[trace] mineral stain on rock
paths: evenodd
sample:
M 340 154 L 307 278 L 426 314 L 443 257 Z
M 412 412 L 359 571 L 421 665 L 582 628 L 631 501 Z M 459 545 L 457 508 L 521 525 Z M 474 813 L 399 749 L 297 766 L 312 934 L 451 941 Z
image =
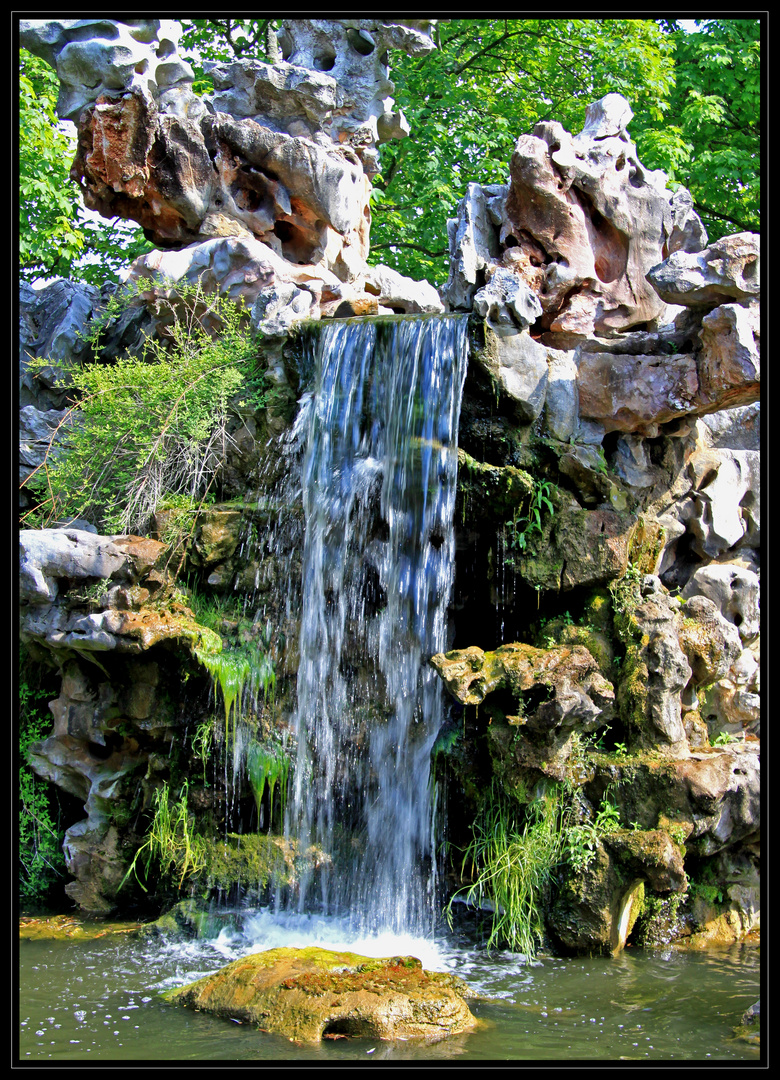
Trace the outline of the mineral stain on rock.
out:
M 226 966 L 212 974 L 164 995 L 168 1001 L 236 1020 L 256 1023 L 261 1030 L 312 1043 L 333 1036 L 382 1039 L 415 1038 L 434 1040 L 475 1029 L 481 1023 L 471 1014 L 465 999 L 476 996 L 460 978 L 451 974 L 425 971 L 417 958 L 407 956 L 373 959 L 353 953 L 312 948 L 279 948 L 249 955 Z

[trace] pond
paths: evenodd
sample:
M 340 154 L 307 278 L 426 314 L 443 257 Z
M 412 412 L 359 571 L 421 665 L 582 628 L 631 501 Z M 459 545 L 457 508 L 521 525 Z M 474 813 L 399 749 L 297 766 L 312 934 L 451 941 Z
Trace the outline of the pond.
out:
M 178 943 L 140 939 L 130 934 L 111 934 L 92 940 L 21 940 L 20 945 L 20 1061 L 39 1063 L 145 1061 L 171 1062 L 278 1061 L 330 1063 L 340 1061 L 493 1062 L 516 1061 L 759 1062 L 760 1050 L 756 1037 L 738 1030 L 741 1016 L 760 996 L 760 947 L 746 944 L 695 952 L 665 947 L 649 950 L 629 948 L 614 958 L 556 958 L 545 954 L 529 965 L 521 955 L 497 951 L 488 956 L 469 924 L 439 932 L 434 939 L 378 938 L 355 940 L 337 920 L 277 914 L 263 909 L 223 913 L 224 926 L 214 938 Z M 161 999 L 160 992 L 187 983 L 247 953 L 285 945 L 312 944 L 348 948 L 370 955 L 416 954 L 427 968 L 456 972 L 484 997 L 470 1006 L 485 1025 L 475 1032 L 431 1043 L 338 1038 L 310 1047 L 259 1031 L 251 1026 L 170 1005 Z

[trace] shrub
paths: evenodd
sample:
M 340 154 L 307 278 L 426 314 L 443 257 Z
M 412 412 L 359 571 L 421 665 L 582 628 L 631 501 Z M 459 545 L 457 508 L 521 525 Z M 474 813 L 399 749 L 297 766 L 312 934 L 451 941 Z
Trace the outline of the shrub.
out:
M 157 316 L 165 323 L 165 337 L 147 338 L 141 357 L 123 356 L 113 364 L 91 363 L 69 373 L 77 398 L 57 431 L 64 431 L 63 448 L 54 453 L 51 446 L 43 463 L 26 483 L 40 498 L 39 506 L 25 517 L 26 523 L 43 527 L 53 521 L 83 516 L 106 532 L 144 532 L 161 500 L 179 495 L 202 500 L 213 486 L 229 443 L 228 426 L 230 400 L 243 386 L 257 407 L 263 402 L 264 376 L 252 372 L 258 348 L 242 303 L 207 293 L 200 284 L 184 286 L 154 301 Z M 104 325 L 135 297 L 132 289 L 112 299 L 104 316 L 90 324 L 88 339 L 95 350 Z
M 20 899 L 27 902 L 42 899 L 63 874 L 65 865 L 62 848 L 63 834 L 56 819 L 57 813 L 51 801 L 49 784 L 35 775 L 29 765 L 28 755 L 31 744 L 43 738 L 51 726 L 51 718 L 44 715 L 37 703 L 43 695 L 22 679 L 19 688 L 20 711 L 19 820 L 19 879 Z

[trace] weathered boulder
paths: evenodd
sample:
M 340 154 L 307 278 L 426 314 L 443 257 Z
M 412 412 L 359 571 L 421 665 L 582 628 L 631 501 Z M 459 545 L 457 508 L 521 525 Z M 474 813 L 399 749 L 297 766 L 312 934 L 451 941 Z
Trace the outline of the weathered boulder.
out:
M 41 530 L 21 530 L 20 535 L 20 595 L 23 604 L 48 604 L 58 597 L 60 580 L 97 579 L 116 577 L 129 566 L 129 556 L 113 543 L 113 539 L 74 529 L 45 529 Z
M 665 175 L 646 171 L 639 162 L 625 129 L 632 115 L 628 102 L 618 94 L 611 94 L 588 107 L 584 129 L 574 138 L 555 122 L 538 123 L 532 135 L 520 136 L 510 166 L 511 181 L 500 239 L 506 249 L 511 238 L 510 263 L 539 297 L 544 311 L 542 324 L 548 331 L 585 336 L 594 333 L 613 333 L 656 318 L 664 309 L 644 278 L 659 254 L 665 255 L 674 230 L 670 193 L 665 190 Z M 675 242 L 697 243 L 692 233 L 678 227 Z
M 547 387 L 545 399 L 545 429 L 552 438 L 565 442 L 569 441 L 577 431 L 579 416 L 579 396 L 577 382 L 577 366 L 571 354 L 562 350 L 547 349 L 548 372 Z
M 490 189 L 483 189 L 479 184 L 469 183 L 458 207 L 458 217 L 447 222 L 450 257 L 449 279 L 441 291 L 451 310 L 470 310 L 476 293 L 485 277 L 486 268 L 500 255 L 496 231 L 488 215 L 486 192 Z
M 516 737 L 512 742 L 512 753 L 526 764 L 545 769 L 567 759 L 573 730 L 593 731 L 607 723 L 613 714 L 614 696 L 612 686 L 601 673 L 596 662 L 587 649 L 580 645 L 541 649 L 514 642 L 487 653 L 475 646 L 432 657 L 431 663 L 443 680 L 449 692 L 463 704 L 479 704 L 489 695 L 499 690 L 507 691 L 512 695 L 514 715 L 505 716 L 509 725 L 516 728 Z
M 758 400 L 760 393 L 760 315 L 758 301 L 746 305 L 728 304 L 717 307 L 703 317 L 699 336 L 702 346 L 697 358 L 699 385 L 698 396 L 707 412 L 748 405 Z
M 738 406 L 702 416 L 699 422 L 700 439 L 704 445 L 720 448 L 743 450 L 761 450 L 761 422 L 760 403 L 756 402 L 750 405 Z
M 627 616 L 628 632 L 634 640 L 627 648 L 617 692 L 617 697 L 621 718 L 627 726 L 632 748 L 653 749 L 672 757 L 684 757 L 689 749 L 682 720 L 681 694 L 691 679 L 692 671 L 680 642 L 681 616 L 677 607 L 662 590 L 658 589 L 645 598 Z
M 753 572 L 738 565 L 727 563 L 712 563 L 696 570 L 681 593 L 685 599 L 699 595 L 706 597 L 713 601 L 723 617 L 736 626 L 743 641 L 750 642 L 758 635 L 760 626 L 759 615 L 759 604 L 760 584 L 758 576 Z
M 577 361 L 580 416 L 600 422 L 606 431 L 636 432 L 647 437 L 657 437 L 659 426 L 696 409 L 699 381 L 696 361 L 692 355 L 666 356 L 617 355 L 612 353 L 583 352 Z
M 568 503 L 564 497 L 554 496 L 555 513 L 542 521 L 542 535 L 535 534 L 516 562 L 525 581 L 535 588 L 555 591 L 572 589 L 578 586 L 594 586 L 604 584 L 623 575 L 628 567 L 632 531 L 636 524 L 635 514 L 602 506 L 595 509 L 584 509 L 572 496 Z M 616 493 L 618 506 L 621 502 L 616 484 L 609 484 L 609 499 Z M 593 484 L 600 483 L 598 470 L 591 470 Z
M 734 300 L 745 301 L 760 295 L 760 243 L 758 234 L 745 232 L 728 235 L 700 251 L 682 250 L 675 251 L 663 262 L 647 270 L 647 279 L 662 299 L 668 303 L 689 306 L 714 306 Z
M 484 330 L 485 348 L 477 353 L 475 358 L 492 379 L 497 391 L 511 403 L 518 418 L 523 423 L 532 423 L 541 413 L 544 406 L 548 377 L 547 351 L 527 333 L 510 324 L 486 322 Z
M 713 559 L 738 546 L 756 547 L 760 546 L 760 452 L 747 450 L 741 451 L 714 448 L 695 452 L 688 461 L 688 471 L 693 483 L 690 506 L 684 516 L 693 547 L 702 559 Z
M 55 21 L 28 20 L 20 23 L 20 39 L 23 46 L 43 58 L 57 71 L 60 87 L 57 109 L 60 117 L 77 123 L 84 109 L 105 93 L 114 94 L 139 90 L 148 97 L 167 94 L 166 101 L 169 107 L 190 108 L 199 100 L 190 90 L 194 77 L 191 67 L 177 55 L 181 26 L 169 19 L 140 19 L 124 22 L 104 18 L 100 19 L 67 19 Z
M 680 644 L 691 667 L 693 685 L 697 687 L 715 682 L 726 674 L 743 651 L 739 633 L 735 626 L 721 615 L 713 601 L 702 595 L 690 597 L 683 609 L 684 617 L 678 633 Z
M 294 135 L 348 143 L 360 157 L 368 174 L 378 170 L 376 144 L 410 133 L 403 114 L 393 109 L 392 89 L 387 63 L 387 49 L 398 49 L 419 57 L 433 50 L 434 44 L 428 35 L 432 22 L 423 20 L 385 22 L 374 19 L 286 19 L 277 37 L 280 55 L 272 65 L 253 60 L 208 65 L 215 87 L 214 108 L 238 117 L 247 117 L 265 126 Z
M 230 1018 L 258 1024 L 262 1030 L 313 1043 L 330 1035 L 390 1039 L 422 1038 L 430 1041 L 478 1027 L 465 1001 L 472 995 L 465 983 L 455 975 L 424 971 L 419 960 L 412 957 L 374 958 L 310 947 L 303 949 L 281 948 L 248 955 L 213 974 L 165 995 L 169 1001 Z
M 83 336 L 83 330 L 99 307 L 100 295 L 96 288 L 77 282 L 58 280 L 37 290 L 25 283 L 20 284 L 20 406 L 32 406 L 42 411 L 65 408 L 69 392 L 68 368 L 89 358 L 89 347 Z M 33 372 L 29 370 L 29 359 L 47 360 L 46 364 Z

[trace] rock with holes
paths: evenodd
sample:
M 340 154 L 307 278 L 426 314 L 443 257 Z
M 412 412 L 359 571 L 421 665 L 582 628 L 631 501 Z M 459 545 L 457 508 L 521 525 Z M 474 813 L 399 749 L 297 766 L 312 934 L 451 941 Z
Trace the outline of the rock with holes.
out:
M 409 134 L 409 128 L 402 113 L 394 108 L 387 60 L 390 47 L 421 57 L 435 48 L 429 36 L 432 20 L 383 21 L 375 19 L 284 19 L 275 44 L 278 54 L 273 65 L 253 59 L 207 65 L 215 86 L 214 107 L 233 116 L 251 118 L 254 122 L 288 134 L 346 144 L 358 155 L 369 176 L 378 170 L 377 144 Z
M 344 282 L 355 281 L 365 268 L 368 251 L 370 177 L 378 171 L 377 143 L 409 132 L 402 115 L 393 110 L 386 51 L 394 47 L 420 56 L 432 49 L 429 20 L 285 20 L 278 44 L 272 30 L 267 43 L 278 64 L 246 60 L 212 66 L 216 92 L 212 101 L 204 101 L 192 92 L 193 73 L 176 53 L 177 26 L 164 20 L 96 20 L 30 21 L 22 25 L 23 44 L 55 66 L 61 81 L 61 114 L 78 125 L 78 144 L 71 174 L 80 185 L 86 206 L 104 216 L 129 218 L 142 226 L 149 239 L 166 250 L 218 237 L 259 240 L 292 265 L 319 266 Z
M 557 122 L 543 122 L 518 140 L 510 167 L 511 182 L 500 232 L 504 263 L 538 295 L 543 311 L 538 326 L 549 333 L 548 342 L 556 345 L 556 333 L 564 341 L 597 334 L 610 335 L 662 315 L 665 307 L 645 277 L 659 255 L 664 259 L 673 244 L 701 246 L 701 234 L 691 226 L 695 217 L 691 208 L 672 207 L 664 173 L 645 170 L 625 129 L 632 116 L 627 100 L 613 93 L 588 107 L 585 128 L 574 138 Z
M 759 610 L 760 583 L 758 576 L 750 570 L 735 564 L 725 563 L 713 563 L 697 569 L 681 593 L 685 599 L 698 595 L 706 597 L 713 601 L 724 618 L 736 626 L 743 641 L 747 643 L 756 638 L 760 629 Z
M 688 471 L 693 481 L 692 503 L 686 524 L 694 549 L 702 559 L 714 559 L 736 547 L 760 547 L 760 453 L 756 451 L 745 451 L 709 449 L 695 452 L 688 462 Z
M 148 97 L 162 98 L 169 110 L 205 112 L 202 102 L 191 90 L 194 77 L 191 67 L 178 55 L 178 43 L 182 27 L 174 20 L 149 18 L 119 21 L 108 18 L 86 19 L 30 20 L 20 23 L 20 41 L 24 47 L 42 57 L 57 71 L 60 87 L 57 109 L 60 117 L 77 123 L 83 111 L 104 95 L 119 96 L 136 90 Z
M 307 1042 L 318 1042 L 325 1038 L 346 1037 L 393 1040 L 414 1038 L 432 1040 L 475 1029 L 479 1025 L 465 1001 L 473 995 L 461 979 L 451 974 L 425 971 L 415 957 L 370 958 L 354 954 L 311 947 L 302 949 L 280 948 L 248 955 L 191 984 L 167 993 L 167 1000 L 229 1019 L 257 1024 L 260 1030 Z
M 505 694 L 504 706 L 498 704 L 489 740 L 492 755 L 502 762 L 502 768 L 533 767 L 562 779 L 561 767 L 569 755 L 573 730 L 593 731 L 609 722 L 614 710 L 613 686 L 604 678 L 592 654 L 582 645 L 564 645 L 542 650 L 522 643 L 511 643 L 486 653 L 476 647 L 436 655 L 430 661 L 452 695 L 463 704 L 481 704 L 485 698 L 499 691 Z M 508 700 L 513 700 L 512 713 L 502 717 L 501 713 Z
M 649 269 L 646 277 L 662 299 L 668 303 L 678 305 L 711 307 L 732 301 L 744 302 L 760 296 L 760 240 L 757 233 L 742 232 L 723 237 L 703 250 L 680 250 L 673 253 L 663 262 Z

